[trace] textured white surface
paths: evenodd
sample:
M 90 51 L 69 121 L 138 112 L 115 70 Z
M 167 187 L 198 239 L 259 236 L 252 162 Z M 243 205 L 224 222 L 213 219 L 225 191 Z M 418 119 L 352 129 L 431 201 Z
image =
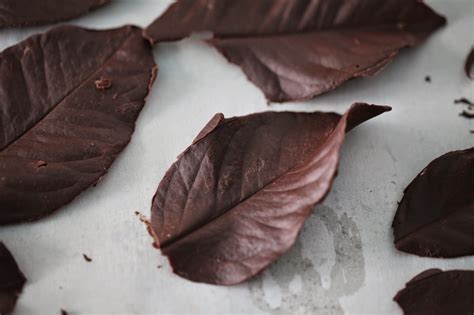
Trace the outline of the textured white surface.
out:
M 0 237 L 12 251 L 29 280 L 19 301 L 16 314 L 58 314 L 61 307 L 73 314 L 156 314 L 160 313 L 215 314 L 233 313 L 332 314 L 402 314 L 391 298 L 413 276 L 430 267 L 474 269 L 474 257 L 446 260 L 421 258 L 396 251 L 390 226 L 403 189 L 426 164 L 443 153 L 474 146 L 474 136 L 469 133 L 474 127 L 474 122 L 457 116 L 462 108 L 453 104 L 453 100 L 463 96 L 474 100 L 474 84 L 462 74 L 464 60 L 474 41 L 474 0 L 433 0 L 428 3 L 448 18 L 449 24 L 418 48 L 405 51 L 384 71 L 373 78 L 352 81 L 334 92 L 305 103 L 268 106 L 261 92 L 247 80 L 239 68 L 229 64 L 213 49 L 194 39 L 155 47 L 155 58 L 160 67 L 158 79 L 137 124 L 137 129 L 130 144 L 98 186 L 89 190 L 59 212 L 39 222 L 0 228 Z M 138 211 L 148 215 L 151 199 L 162 176 L 178 154 L 189 145 L 202 126 L 217 112 L 223 112 L 227 117 L 269 110 L 291 110 L 306 111 L 323 110 L 343 112 L 355 101 L 392 105 L 393 111 L 369 122 L 349 134 L 344 149 L 340 169 L 331 194 L 308 221 L 295 247 L 261 276 L 246 284 L 228 288 L 192 283 L 173 274 L 165 258 L 150 245 L 151 239 L 133 212 Z M 70 23 L 95 28 L 116 27 L 130 22 L 144 27 L 161 13 L 171 1 L 165 0 L 115 0 L 110 6 Z M 49 27 L 0 31 L 0 48 L 4 49 L 33 34 L 50 28 Z M 84 261 L 82 252 L 93 258 L 91 264 Z M 431 75 L 432 84 L 424 82 L 425 75 Z

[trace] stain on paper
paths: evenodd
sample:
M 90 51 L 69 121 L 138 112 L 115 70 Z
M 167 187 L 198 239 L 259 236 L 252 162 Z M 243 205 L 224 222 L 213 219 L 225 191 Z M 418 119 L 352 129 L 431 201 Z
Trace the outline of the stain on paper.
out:
M 260 310 L 273 314 L 345 314 L 339 301 L 340 298 L 354 293 L 363 286 L 365 279 L 365 265 L 360 234 L 356 224 L 345 212 L 338 216 L 334 210 L 326 206 L 319 206 L 304 228 L 298 240 L 289 252 L 283 256 L 261 275 L 253 279 L 248 285 L 249 292 L 254 303 Z

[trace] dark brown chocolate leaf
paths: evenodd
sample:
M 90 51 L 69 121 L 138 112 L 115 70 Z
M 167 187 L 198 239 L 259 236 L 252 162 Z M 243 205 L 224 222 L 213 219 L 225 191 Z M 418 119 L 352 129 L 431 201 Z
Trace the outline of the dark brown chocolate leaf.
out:
M 453 270 L 444 272 L 438 269 L 431 269 L 423 272 L 408 282 L 405 288 L 397 293 L 394 299 L 404 311 L 404 315 L 418 315 L 422 314 L 439 315 L 455 314 L 460 315 L 470 315 L 474 314 L 474 301 L 473 297 L 474 289 L 474 271 L 466 270 Z
M 9 27 L 17 27 L 39 25 L 68 20 L 79 16 L 104 5 L 110 2 L 110 0 L 0 0 L 0 28 Z
M 373 75 L 384 68 L 395 56 L 400 49 L 418 44 L 447 21 L 419 0 L 258 0 L 179 0 L 145 30 L 146 36 L 153 42 L 175 40 L 188 36 L 194 31 L 213 31 L 215 38 L 208 42 L 214 46 L 231 62 L 240 66 L 250 80 L 260 88 L 269 100 L 278 102 L 309 99 L 315 96 L 333 89 L 349 79 Z
M 144 104 L 145 99 L 157 72 L 150 44 L 143 38 L 141 29 L 130 26 L 104 31 L 87 30 L 77 27 L 57 27 L 46 33 L 34 36 L 0 53 L 0 178 L 0 225 L 38 219 L 68 203 L 81 192 L 98 181 L 105 173 L 115 158 L 129 142 L 134 129 L 135 121 Z M 96 80 L 109 79 L 112 85 L 107 89 L 96 88 Z
M 151 221 L 157 244 L 169 259 L 174 270 L 177 274 L 193 281 L 225 285 L 240 283 L 255 275 L 289 249 L 294 242 L 305 219 L 311 214 L 313 207 L 325 197 L 329 190 L 336 172 L 340 151 L 346 132 L 361 123 L 391 109 L 388 107 L 356 104 L 343 116 L 333 113 L 320 113 L 269 112 L 225 119 L 221 114 L 216 115 L 191 145 L 168 170 L 153 199 Z
M 20 270 L 13 256 L 2 242 L 0 242 L 0 314 L 10 314 L 15 307 L 18 298 L 26 281 L 26 278 Z
M 465 65 L 465 72 L 467 76 L 471 79 L 474 79 L 474 75 L 472 74 L 472 70 L 474 63 L 474 48 L 472 48 L 466 60 Z
M 405 190 L 404 195 L 393 222 L 395 245 L 399 250 L 421 256 L 450 258 L 474 254 L 474 148 L 461 151 L 451 152 L 440 157 L 429 164 L 410 184 Z

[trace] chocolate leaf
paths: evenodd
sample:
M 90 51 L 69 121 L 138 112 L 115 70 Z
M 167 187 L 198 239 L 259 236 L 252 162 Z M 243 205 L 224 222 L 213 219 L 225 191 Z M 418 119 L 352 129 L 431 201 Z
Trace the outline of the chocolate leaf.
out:
M 72 19 L 104 5 L 110 2 L 110 0 L 25 0 L 2 0 L 0 3 L 0 28 L 9 27 L 18 27 L 47 24 Z
M 310 215 L 315 204 L 321 201 L 328 192 L 336 172 L 340 151 L 346 132 L 357 125 L 390 109 L 386 107 L 356 104 L 343 116 L 333 113 L 320 113 L 269 112 L 225 119 L 219 114 L 214 117 L 193 143 L 168 170 L 153 199 L 151 221 L 157 244 L 169 259 L 174 270 L 177 274 L 193 281 L 225 285 L 240 283 L 255 275 L 289 249 L 294 242 L 306 218 Z
M 474 254 L 474 147 L 468 150 L 451 152 L 440 157 L 429 164 L 410 184 L 405 190 L 404 195 L 394 219 L 393 225 L 395 240 L 395 245 L 397 249 L 420 256 L 449 258 Z
M 443 272 L 438 269 L 430 269 L 417 276 L 408 283 L 404 289 L 398 292 L 394 299 L 400 306 L 403 310 L 405 315 L 417 315 L 421 314 L 440 315 L 453 314 L 466 315 L 470 315 L 474 313 L 474 299 L 472 298 L 474 290 L 474 271 L 464 270 L 454 270 Z
M 5 314 L 13 312 L 17 300 L 26 281 L 25 277 L 18 267 L 17 263 L 15 262 L 14 258 L 4 244 L 0 241 L 0 314 Z
M 417 44 L 446 22 L 445 18 L 440 16 L 419 0 L 258 0 L 179 0 L 145 30 L 146 36 L 153 42 L 175 40 L 188 36 L 194 31 L 213 31 L 215 38 L 207 42 L 215 47 L 231 62 L 240 66 L 250 80 L 260 88 L 269 100 L 279 102 L 308 99 L 333 89 L 349 79 L 373 75 L 384 68 L 395 56 L 400 49 Z
M 5 224 L 38 219 L 68 203 L 81 192 L 98 181 L 105 173 L 115 158 L 129 142 L 134 129 L 135 121 L 144 104 L 145 99 L 157 72 L 150 44 L 141 35 L 142 29 L 130 26 L 104 31 L 93 31 L 75 27 L 66 26 L 56 28 L 44 34 L 34 36 L 0 53 L 0 143 L 0 224 Z
M 474 79 L 474 77 L 472 74 L 472 70 L 474 63 L 474 48 L 472 48 L 466 60 L 465 65 L 465 72 L 466 74 L 470 79 Z

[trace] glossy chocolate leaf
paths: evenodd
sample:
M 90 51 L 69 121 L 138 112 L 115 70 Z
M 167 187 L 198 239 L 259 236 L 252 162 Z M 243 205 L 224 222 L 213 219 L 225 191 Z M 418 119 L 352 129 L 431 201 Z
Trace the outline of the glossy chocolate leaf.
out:
M 311 214 L 313 207 L 325 197 L 329 190 L 337 169 L 340 151 L 346 132 L 357 125 L 390 109 L 386 107 L 357 104 L 344 116 L 332 113 L 320 113 L 269 112 L 225 119 L 221 114 L 216 115 L 203 130 L 192 144 L 169 169 L 160 184 L 153 200 L 151 222 L 157 244 L 169 259 L 175 272 L 181 276 L 193 281 L 227 285 L 240 283 L 255 275 L 289 249 L 294 242 L 306 218 Z
M 135 121 L 144 104 L 145 98 L 156 74 L 156 69 L 150 44 L 141 36 L 142 30 L 131 25 L 117 29 L 102 31 L 93 31 L 75 27 L 59 27 L 40 35 L 36 35 L 4 51 L 0 56 L 0 180 L 0 225 L 37 219 L 68 203 L 81 192 L 98 181 L 104 175 L 114 159 L 129 142 L 134 129 Z
M 474 301 L 473 297 L 474 289 L 474 271 L 468 270 L 453 270 L 444 272 L 439 269 L 431 269 L 423 272 L 408 282 L 403 290 L 397 293 L 394 299 L 404 311 L 404 315 L 418 315 L 422 314 L 439 315 L 455 314 L 462 315 L 470 315 L 474 313 Z
M 403 199 L 400 204 L 393 223 L 395 241 L 395 245 L 399 250 L 421 256 L 450 258 L 474 254 L 474 147 L 468 150 L 451 152 L 438 158 L 429 164 L 410 184 L 405 190 Z
M 16 304 L 18 298 L 26 281 L 26 278 L 20 270 L 13 256 L 2 242 L 0 242 L 0 314 L 10 314 L 13 310 Z
M 213 31 L 215 38 L 208 42 L 214 46 L 231 62 L 240 66 L 250 80 L 260 88 L 269 100 L 278 102 L 308 99 L 333 89 L 349 79 L 373 75 L 384 68 L 395 56 L 401 48 L 418 44 L 439 27 L 445 24 L 445 19 L 437 14 L 419 0 L 258 0 L 180 0 L 173 5 L 158 19 L 145 30 L 147 36 L 152 42 L 175 40 L 188 36 L 194 31 Z
M 470 52 L 466 60 L 465 65 L 465 72 L 467 76 L 471 79 L 474 79 L 474 75 L 472 74 L 472 70 L 474 63 L 474 47 Z
M 106 4 L 111 0 L 0 0 L 0 28 L 7 27 L 17 27 L 37 25 L 47 24 L 71 19 L 77 17 Z

